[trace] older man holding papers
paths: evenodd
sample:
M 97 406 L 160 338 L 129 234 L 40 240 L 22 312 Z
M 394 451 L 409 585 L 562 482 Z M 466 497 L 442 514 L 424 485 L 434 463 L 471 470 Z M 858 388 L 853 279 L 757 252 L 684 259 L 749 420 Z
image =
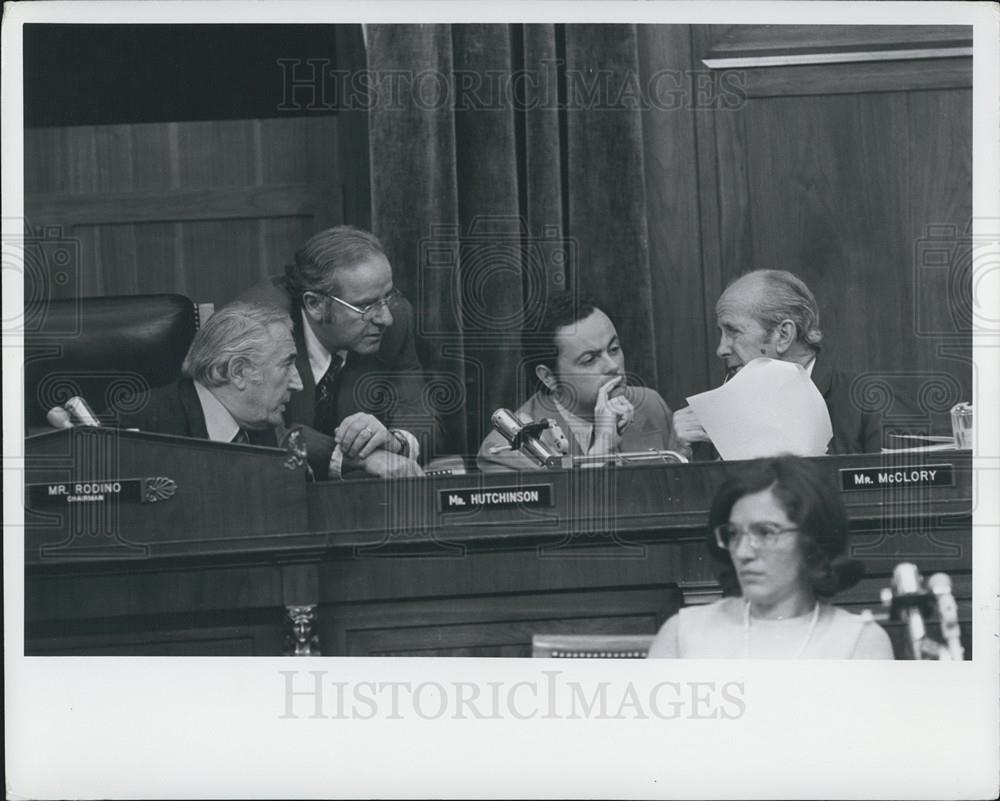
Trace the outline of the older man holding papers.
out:
M 728 286 L 715 306 L 720 339 L 716 354 L 726 363 L 727 381 L 760 357 L 799 365 L 810 378 L 825 403 L 833 433 L 828 452 L 834 454 L 879 452 L 882 446 L 883 426 L 880 416 L 861 410 L 851 396 L 853 375 L 834 369 L 824 354 L 820 356 L 821 331 L 819 325 L 819 309 L 813 294 L 802 280 L 786 270 L 759 270 L 743 275 Z M 674 412 L 674 425 L 678 436 L 687 443 L 713 440 L 699 416 L 696 404 Z M 781 399 L 773 386 L 754 380 L 748 399 L 763 393 L 771 420 L 789 427 L 792 422 L 782 417 Z M 771 366 L 763 368 L 770 374 L 773 370 Z

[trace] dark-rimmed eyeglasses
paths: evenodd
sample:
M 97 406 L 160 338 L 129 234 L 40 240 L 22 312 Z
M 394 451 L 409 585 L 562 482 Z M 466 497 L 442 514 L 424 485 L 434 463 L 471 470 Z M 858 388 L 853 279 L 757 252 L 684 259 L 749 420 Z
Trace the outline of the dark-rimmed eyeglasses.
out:
M 402 294 L 398 289 L 394 288 L 383 297 L 363 307 L 359 307 L 333 295 L 315 290 L 310 290 L 315 294 L 328 298 L 360 315 L 362 319 L 367 322 L 372 320 L 382 308 L 388 308 L 396 301 L 401 298 Z
M 750 545 L 756 550 L 772 548 L 776 546 L 784 539 L 784 535 L 799 531 L 797 527 L 782 528 L 774 523 L 761 522 L 751 524 L 745 528 L 729 523 L 718 525 L 713 530 L 718 547 L 725 550 L 733 550 L 738 547 L 743 538 L 747 537 Z

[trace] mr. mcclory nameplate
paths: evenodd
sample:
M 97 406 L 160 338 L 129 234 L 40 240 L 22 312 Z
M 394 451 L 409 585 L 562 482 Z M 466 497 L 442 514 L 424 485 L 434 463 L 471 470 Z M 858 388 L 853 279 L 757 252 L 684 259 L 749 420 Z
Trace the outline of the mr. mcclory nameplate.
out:
M 950 464 L 935 464 L 931 465 L 915 465 L 851 469 L 853 468 L 840 469 L 842 491 L 865 490 L 904 487 L 954 486 L 954 466 Z
M 89 480 L 55 483 L 34 483 L 26 485 L 28 507 L 36 509 L 47 506 L 65 506 L 75 504 L 103 503 L 114 500 L 132 502 L 153 503 L 171 498 L 177 490 L 175 480 L 162 476 L 137 479 L 111 479 Z
M 439 490 L 440 508 L 442 512 L 463 511 L 475 511 L 481 509 L 552 506 L 552 484 L 544 484 L 505 488 L 471 488 Z

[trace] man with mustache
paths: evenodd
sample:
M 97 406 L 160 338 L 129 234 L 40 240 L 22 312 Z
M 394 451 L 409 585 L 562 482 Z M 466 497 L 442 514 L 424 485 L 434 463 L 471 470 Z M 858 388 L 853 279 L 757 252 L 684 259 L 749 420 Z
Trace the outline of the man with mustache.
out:
M 880 452 L 883 440 L 882 420 L 879 416 L 861 410 L 851 396 L 853 375 L 834 369 L 826 355 L 820 355 L 821 331 L 819 325 L 819 309 L 813 294 L 801 279 L 789 272 L 781 270 L 757 270 L 739 277 L 726 288 L 716 304 L 717 325 L 721 335 L 715 355 L 724 360 L 728 378 L 753 359 L 762 357 L 798 363 L 807 371 L 823 397 L 829 413 L 834 435 L 827 451 L 832 454 Z M 686 407 L 674 413 L 674 423 L 679 437 L 687 444 L 710 439 L 691 408 Z
M 524 421 L 552 418 L 557 422 L 564 436 L 560 438 L 548 428 L 540 437 L 551 449 L 573 455 L 603 456 L 623 452 L 668 449 L 690 454 L 674 434 L 671 411 L 659 394 L 650 389 L 626 385 L 624 351 L 613 321 L 591 300 L 564 291 L 550 296 L 538 331 L 527 333 L 526 349 L 531 357 L 528 366 L 539 388 L 515 413 Z M 486 437 L 479 451 L 477 461 L 481 470 L 538 469 L 537 465 L 525 454 L 504 449 L 508 442 L 495 430 Z
M 291 314 L 303 390 L 289 403 L 285 416 L 287 424 L 301 423 L 333 437 L 338 445 L 330 471 L 362 470 L 379 477 L 403 477 L 423 474 L 418 462 L 422 445 L 416 434 L 425 434 L 424 445 L 434 438 L 437 425 L 422 403 L 423 373 L 415 351 L 412 308 L 394 287 L 391 266 L 378 239 L 373 234 L 348 226 L 339 226 L 317 233 L 296 252 L 294 264 L 286 267 L 284 276 L 276 276 L 242 293 L 241 298 L 275 306 Z M 410 431 L 415 424 L 422 430 Z

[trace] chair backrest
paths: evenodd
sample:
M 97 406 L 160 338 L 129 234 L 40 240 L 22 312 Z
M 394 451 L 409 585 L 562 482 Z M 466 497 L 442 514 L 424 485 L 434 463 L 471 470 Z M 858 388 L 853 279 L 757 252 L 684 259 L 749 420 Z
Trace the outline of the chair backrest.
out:
M 198 307 L 186 297 L 173 294 L 97 297 L 25 304 L 25 320 L 30 322 L 25 331 L 25 424 L 29 429 L 46 425 L 45 415 L 48 410 L 76 395 L 83 397 L 97 414 L 106 409 L 120 409 L 140 392 L 167 384 L 179 377 L 181 364 L 199 325 Z
M 532 639 L 532 656 L 538 658 L 595 658 L 640 659 L 645 658 L 654 639 L 654 635 L 633 634 L 601 635 L 585 635 L 535 634 Z

